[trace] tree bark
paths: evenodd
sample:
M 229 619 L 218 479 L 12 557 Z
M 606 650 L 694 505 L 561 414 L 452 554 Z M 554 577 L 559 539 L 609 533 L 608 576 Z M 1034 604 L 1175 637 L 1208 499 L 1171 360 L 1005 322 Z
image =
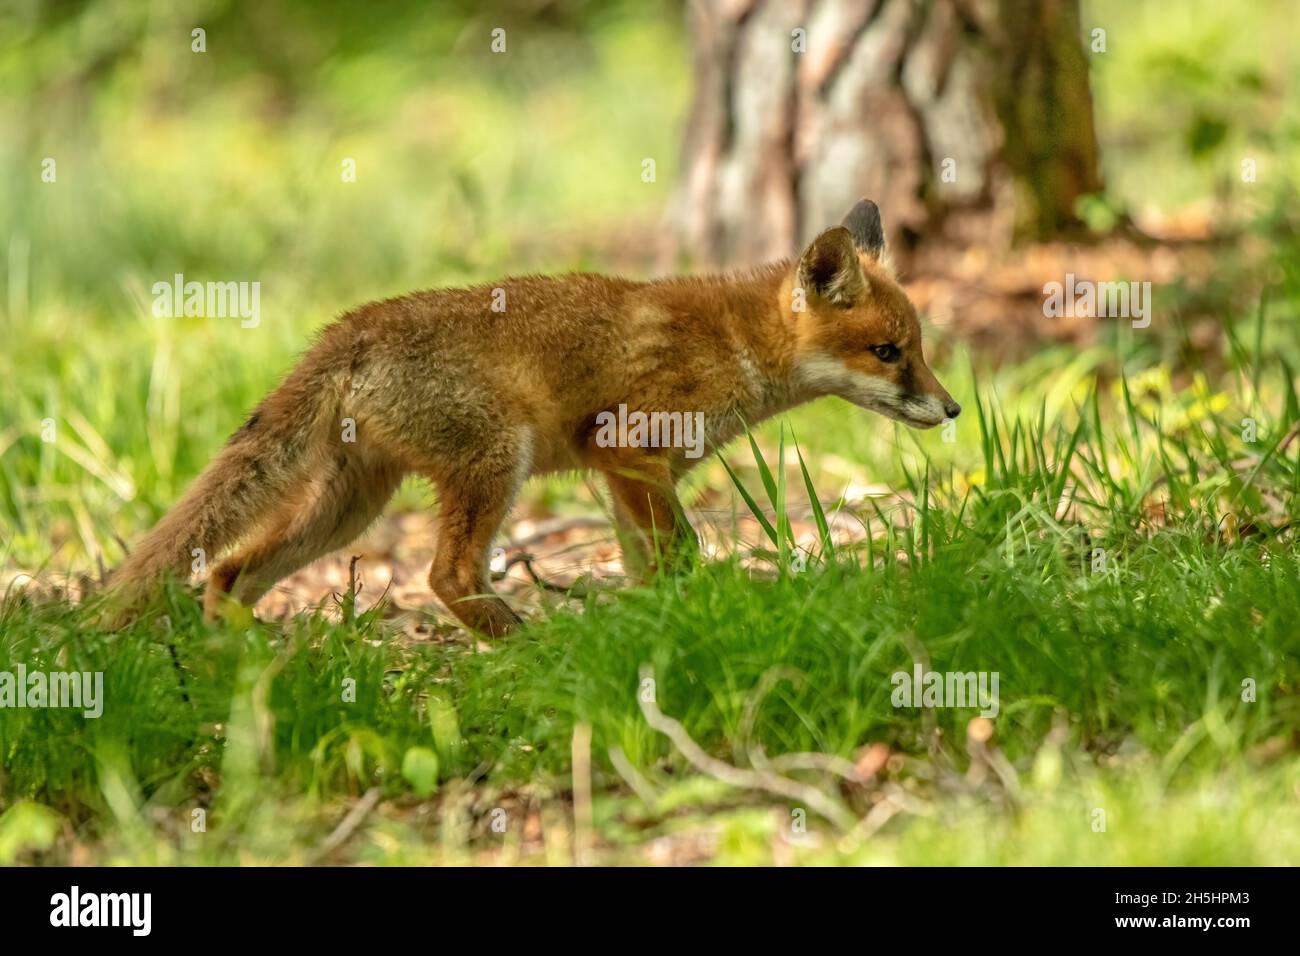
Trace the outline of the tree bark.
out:
M 696 88 L 683 146 L 682 179 L 672 209 L 680 253 L 708 265 L 747 265 L 792 254 L 864 196 L 878 201 L 896 247 L 906 248 L 958 221 L 977 222 L 980 237 L 1044 239 L 1079 229 L 1075 200 L 1101 187 L 1086 56 L 1081 45 L 1078 0 L 692 0 L 687 10 Z

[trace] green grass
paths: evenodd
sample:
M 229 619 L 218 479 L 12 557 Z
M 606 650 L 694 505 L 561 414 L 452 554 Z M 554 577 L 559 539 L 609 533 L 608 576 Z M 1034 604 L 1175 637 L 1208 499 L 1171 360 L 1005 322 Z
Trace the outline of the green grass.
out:
M 16 185 L 0 203 L 0 339 L 0 556 L 28 568 L 68 569 L 121 558 L 120 544 L 160 516 L 246 411 L 285 373 L 317 329 L 347 309 L 373 299 L 512 273 L 593 268 L 601 251 L 633 229 L 653 230 L 674 180 L 677 119 L 689 94 L 684 51 L 673 11 L 612 5 L 580 30 L 520 24 L 509 56 L 488 53 L 489 23 L 453 6 L 417 4 L 388 18 L 302 15 L 276 27 L 304 41 L 279 51 L 298 60 L 286 77 L 256 57 L 258 24 L 233 9 L 210 26 L 210 53 L 189 53 L 189 21 L 131 15 L 106 36 L 90 10 L 26 37 L 18 24 L 0 30 L 0 125 L 23 134 L 0 138 L 0 176 Z M 178 272 L 189 280 L 261 282 L 261 323 L 251 329 L 230 318 L 154 318 L 151 287 Z M 100 57 L 112 81 L 82 72 L 86 60 Z M 657 160 L 657 181 L 641 180 L 646 156 Z M 57 181 L 41 182 L 42 162 L 55 159 Z M 341 178 L 346 157 L 357 160 L 356 182 Z M 401 498 L 408 507 L 428 500 L 410 489 Z M 76 55 L 78 43 L 109 47 Z M 266 6 L 263 16 L 285 15 L 283 6 Z
M 99 720 L 53 709 L 0 709 L 0 863 L 487 862 L 668 862 L 1274 864 L 1300 859 L 1298 442 L 1279 448 L 1299 414 L 1293 369 L 1300 367 L 1300 246 L 1295 237 L 1295 62 L 1272 4 L 1226 14 L 1203 0 L 1174 15 L 1101 0 L 1085 5 L 1085 24 L 1108 28 L 1109 53 L 1092 59 L 1109 194 L 1115 208 L 1175 206 L 1213 194 L 1261 252 L 1252 259 L 1224 251 L 1199 302 L 1181 281 L 1156 290 L 1155 323 L 1143 333 L 1111 325 L 1087 349 L 1049 348 L 1014 366 L 963 351 L 949 328 L 926 333 L 939 376 L 967 409 L 952 432 L 913 433 L 831 400 L 768 423 L 690 476 L 686 500 L 716 515 L 757 510 L 767 527 L 745 551 L 649 589 L 601 590 L 537 615 L 523 633 L 488 650 L 469 640 L 413 641 L 376 614 L 204 626 L 193 594 L 173 587 L 128 631 L 105 635 L 88 609 L 10 589 L 0 602 L 0 670 L 102 670 L 107 701 Z M 265 5 L 268 22 L 212 11 L 207 60 L 187 53 L 189 25 L 157 11 L 96 21 L 97 4 L 70 7 L 34 31 L 19 13 L 0 12 L 0 159 L 3 292 L 0 313 L 0 569 L 90 570 L 157 518 L 326 320 L 367 298 L 531 270 L 610 267 L 649 271 L 689 91 L 685 45 L 675 13 L 593 3 L 574 26 L 510 21 L 512 56 L 494 60 L 479 41 L 491 25 L 469 5 L 417 5 L 381 24 L 368 15 L 332 32 L 288 3 Z M 150 316 L 149 284 L 180 270 L 190 279 L 261 280 L 263 324 Z M 990 728 L 971 709 L 894 708 L 890 676 L 920 656 L 938 671 L 998 671 L 1001 703 Z M 651 723 L 641 668 L 652 669 L 655 701 L 717 765 L 691 759 Z M 580 486 L 544 481 L 528 488 L 526 506 L 590 511 Z M 1204 361 L 1188 345 L 1208 297 L 1224 348 Z M 588 730 L 593 806 L 574 806 L 575 776 L 583 783 Z M 1262 160 L 1257 184 L 1231 182 L 1246 151 Z M 843 761 L 873 763 L 889 757 L 868 779 L 846 780 Z M 815 768 L 755 777 L 794 753 Z M 397 506 L 430 507 L 427 492 L 411 484 Z M 43 157 L 58 159 L 57 184 L 38 182 Z M 853 542 L 828 534 L 846 519 L 864 530 Z M 342 158 L 358 159 L 358 182 L 339 180 Z M 657 159 L 658 182 L 641 182 L 642 158 Z M 812 501 L 812 535 L 791 534 Z M 257 36 L 298 38 L 267 51 Z
M 871 862 L 1281 862 L 1300 848 L 1294 800 L 1300 671 L 1300 558 L 1294 545 L 1298 453 L 1268 454 L 1277 437 L 1263 436 L 1251 460 L 1233 466 L 1252 481 L 1210 477 L 1232 433 L 1208 418 L 1194 446 L 1176 429 L 1156 429 L 1123 388 L 1125 399 L 1088 402 L 1075 422 L 1008 422 L 977 402 L 983 480 L 962 488 L 955 475 L 914 476 L 913 501 L 860 515 L 875 536 L 859 546 L 817 549 L 800 573 L 776 550 L 771 574 L 728 559 L 646 589 L 592 592 L 581 609 L 552 611 L 497 647 L 407 642 L 373 613 L 336 624 L 317 614 L 277 626 L 249 620 L 208 628 L 193 597 L 179 587 L 126 633 L 97 633 L 89 611 L 10 595 L 0 617 L 0 669 L 104 671 L 107 707 L 97 721 L 64 710 L 0 710 L 6 813 L 0 820 L 0 846 L 13 858 L 167 862 L 308 861 L 342 811 L 339 802 L 377 787 L 385 808 L 330 860 L 569 859 L 574 727 L 590 727 L 598 859 L 639 859 L 651 834 L 688 846 L 707 833 L 710 858 L 733 862 L 772 861 L 801 808 L 810 832 L 786 848 L 799 859 Z M 856 759 L 869 744 L 885 744 L 895 759 L 873 779 L 842 784 L 822 770 L 788 772 L 821 795 L 813 805 L 695 765 L 650 723 L 641 703 L 645 666 L 654 673 L 654 702 L 714 758 L 745 769 L 793 752 Z M 979 745 L 974 708 L 917 710 L 892 706 L 890 676 L 921 657 L 936 671 L 998 671 L 1001 701 L 991 742 Z M 785 514 L 757 503 L 766 494 L 792 505 L 796 487 L 753 446 L 764 491 L 746 492 L 788 550 Z M 869 839 L 854 827 L 880 804 L 898 809 Z M 543 819 L 544 845 L 520 843 L 524 816 Z M 497 805 L 515 819 L 504 835 L 490 829 Z M 1251 510 L 1249 488 L 1284 508 Z M 207 810 L 207 831 L 189 833 L 191 813 Z M 1147 507 L 1158 482 L 1165 512 L 1158 520 Z M 1228 515 L 1255 531 L 1226 534 Z

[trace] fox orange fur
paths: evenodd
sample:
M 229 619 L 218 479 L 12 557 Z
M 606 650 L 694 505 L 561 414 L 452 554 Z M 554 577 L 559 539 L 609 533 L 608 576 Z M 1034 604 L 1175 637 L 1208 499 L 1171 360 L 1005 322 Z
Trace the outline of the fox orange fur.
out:
M 493 635 L 505 634 L 521 621 L 489 585 L 487 560 L 492 540 L 529 476 L 578 469 L 598 470 L 609 486 L 628 564 L 652 571 L 698 547 L 674 491 L 675 480 L 694 463 L 677 447 L 605 447 L 595 439 L 597 416 L 624 403 L 629 410 L 703 412 L 705 447 L 719 447 L 749 424 L 819 396 L 834 395 L 916 427 L 931 427 L 961 411 L 924 361 L 916 312 L 885 262 L 883 232 L 876 204 L 863 200 L 844 221 L 820 234 L 798 260 L 776 262 L 746 274 L 640 282 L 594 275 L 530 276 L 464 289 L 426 291 L 359 307 L 329 326 L 278 388 L 265 398 L 181 499 L 131 552 L 110 581 L 112 591 L 136 601 L 159 576 L 188 571 L 194 548 L 212 556 L 242 541 L 209 575 L 204 612 L 213 617 L 227 594 L 250 604 L 283 577 L 354 539 L 376 518 L 405 474 L 420 473 L 435 483 L 441 528 L 428 582 L 434 591 L 468 627 Z M 504 311 L 493 311 L 494 289 L 504 290 Z M 344 441 L 349 419 L 356 440 Z

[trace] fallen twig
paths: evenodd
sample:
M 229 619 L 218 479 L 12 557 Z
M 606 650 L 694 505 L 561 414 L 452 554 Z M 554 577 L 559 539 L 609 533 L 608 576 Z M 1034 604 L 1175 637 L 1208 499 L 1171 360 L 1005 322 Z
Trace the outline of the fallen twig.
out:
M 500 570 L 491 572 L 491 580 L 498 581 L 505 578 L 510 568 L 521 563 L 533 581 L 539 588 L 581 600 L 585 600 L 588 594 L 587 588 L 576 583 L 566 586 L 553 583 L 542 578 L 533 565 L 534 557 L 531 553 L 519 553 L 509 556 Z
M 653 806 L 658 796 L 653 786 L 637 769 L 628 759 L 621 747 L 614 745 L 608 751 L 611 762 L 622 778 L 644 803 L 648 806 Z
M 837 800 L 813 786 L 768 771 L 739 768 L 709 755 L 692 739 L 681 723 L 661 712 L 653 695 L 638 694 L 638 700 L 645 719 L 652 728 L 668 737 L 687 761 L 698 770 L 732 786 L 744 789 L 756 789 L 797 801 L 811 809 L 843 830 L 850 830 L 858 824 L 857 818 Z M 644 664 L 640 670 L 642 682 L 654 680 L 653 668 Z
M 571 748 L 573 789 L 574 838 L 573 850 L 575 866 L 588 866 L 593 840 L 592 786 L 591 773 L 591 745 L 592 729 L 590 724 L 580 722 L 574 725 Z
M 313 862 L 323 859 L 340 847 L 346 842 L 379 802 L 381 792 L 379 788 L 375 787 L 368 790 L 328 837 L 320 845 L 312 855 Z

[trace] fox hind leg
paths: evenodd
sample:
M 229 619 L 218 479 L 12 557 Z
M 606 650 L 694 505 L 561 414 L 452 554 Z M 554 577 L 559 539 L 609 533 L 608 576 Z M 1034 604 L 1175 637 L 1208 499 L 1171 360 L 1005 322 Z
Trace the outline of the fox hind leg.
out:
M 205 596 L 205 617 L 210 620 L 218 616 L 222 600 L 228 593 L 250 606 L 281 579 L 330 552 L 349 544 L 373 522 L 391 497 L 403 475 L 403 469 L 389 464 L 364 463 L 355 458 L 345 456 L 334 463 L 328 476 L 309 483 L 289 496 L 243 549 L 223 561 L 212 571 Z
M 429 573 L 429 585 L 455 616 L 472 629 L 494 637 L 503 636 L 523 623 L 517 614 L 493 591 L 489 583 L 488 562 L 491 544 L 530 471 L 531 451 L 526 432 L 492 453 L 478 455 L 472 465 L 438 481 L 440 523 L 436 554 Z

